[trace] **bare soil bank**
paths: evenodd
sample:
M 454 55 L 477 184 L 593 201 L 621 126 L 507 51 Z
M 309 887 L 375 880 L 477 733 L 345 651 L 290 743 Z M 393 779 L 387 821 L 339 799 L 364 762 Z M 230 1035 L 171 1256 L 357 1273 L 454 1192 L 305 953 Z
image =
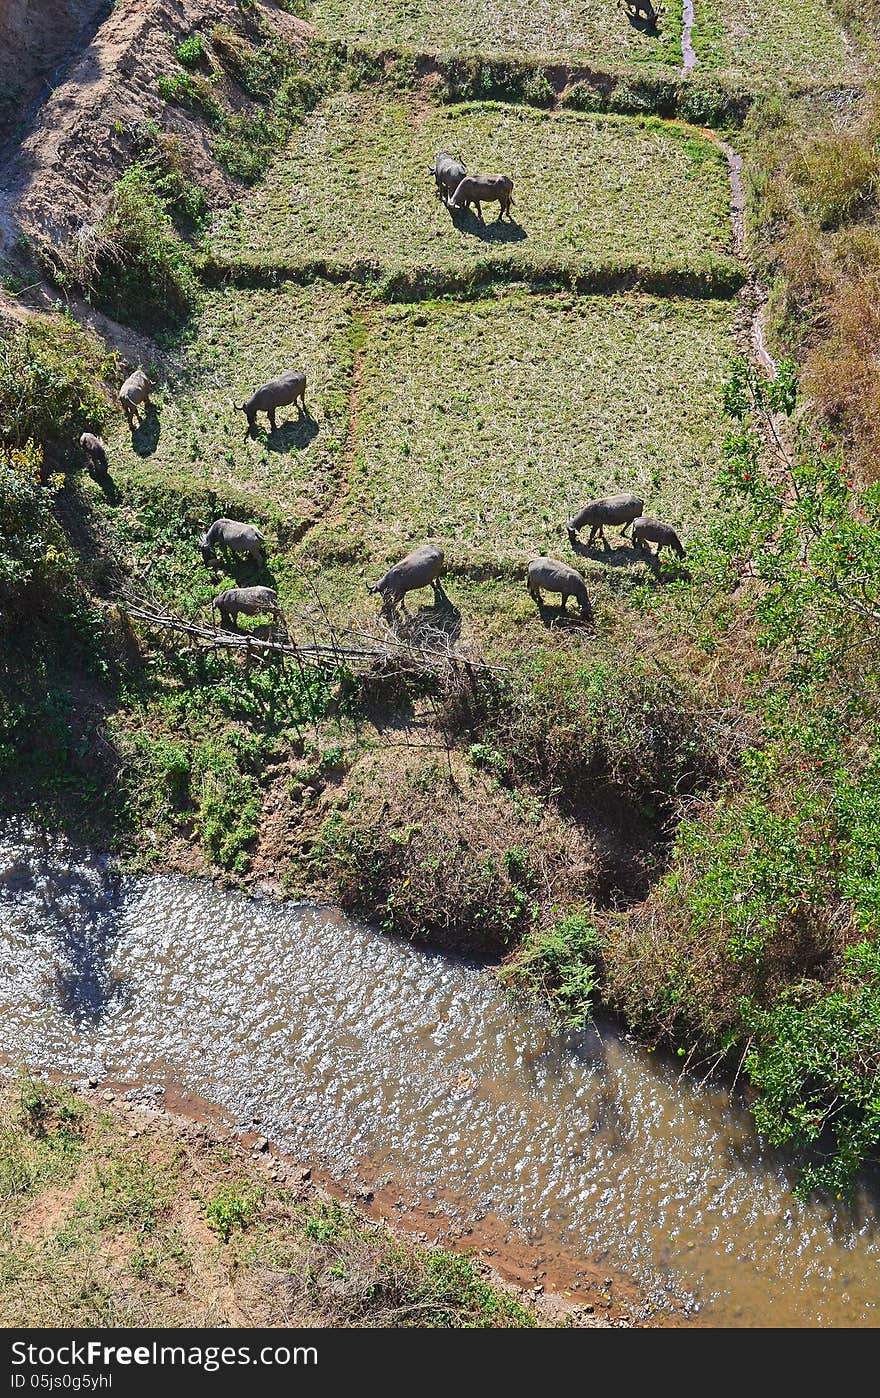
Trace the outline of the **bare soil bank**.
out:
M 30 1188 L 12 1220 L 5 1219 L 9 1257 L 15 1261 L 16 1283 L 7 1298 L 6 1324 L 60 1323 L 49 1315 L 34 1315 L 42 1254 L 57 1236 L 81 1255 L 77 1265 L 84 1273 L 95 1267 L 89 1293 L 123 1307 L 113 1318 L 97 1315 L 91 1323 L 242 1326 L 395 1326 L 405 1322 L 379 1307 L 349 1314 L 358 1287 L 372 1267 L 380 1276 L 392 1256 L 398 1269 L 421 1268 L 438 1249 L 470 1258 L 475 1276 L 523 1309 L 539 1327 L 640 1328 L 682 1324 L 673 1317 L 655 1315 L 626 1279 L 612 1276 L 607 1264 L 591 1265 L 510 1237 L 508 1228 L 490 1216 L 471 1227 L 451 1224 L 439 1208 L 411 1205 L 393 1179 L 373 1179 L 368 1164 L 347 1180 L 334 1180 L 313 1163 L 285 1157 L 259 1135 L 259 1121 L 244 1136 L 231 1129 L 211 1103 L 163 1092 L 162 1088 L 90 1081 L 70 1086 L 72 1098 L 28 1084 L 18 1090 L 32 1115 L 15 1114 L 16 1088 L 5 1092 L 3 1150 L 31 1172 Z M 214 1200 L 257 1200 L 253 1211 L 222 1236 Z M 132 1241 L 133 1225 L 146 1208 L 151 1217 Z M 90 1234 L 100 1233 L 99 1260 L 93 1258 Z M 342 1204 L 345 1215 L 334 1214 L 334 1200 Z M 92 1209 L 96 1180 L 101 1201 Z M 283 1261 L 279 1251 L 297 1245 Z M 88 1301 L 71 1297 L 71 1307 Z

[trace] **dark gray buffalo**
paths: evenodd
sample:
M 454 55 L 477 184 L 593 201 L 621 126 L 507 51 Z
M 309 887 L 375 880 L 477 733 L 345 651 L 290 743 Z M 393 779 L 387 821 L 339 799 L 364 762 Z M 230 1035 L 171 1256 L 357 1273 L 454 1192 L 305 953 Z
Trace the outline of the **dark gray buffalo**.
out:
M 444 151 L 438 153 L 430 172 L 434 177 L 438 196 L 447 203 L 466 174 L 465 167 L 450 154 Z
M 634 544 L 640 549 L 651 553 L 649 543 L 656 543 L 656 556 L 665 547 L 671 548 L 679 558 L 684 557 L 686 551 L 675 530 L 670 526 L 653 518 L 642 516 L 633 521 L 632 536 Z
M 589 525 L 590 531 L 587 547 L 591 547 L 597 537 L 607 544 L 604 532 L 604 526 L 623 525 L 622 533 L 626 534 L 626 528 L 643 513 L 644 501 L 636 495 L 626 493 L 595 500 L 589 503 L 567 522 L 567 529 L 570 541 L 574 544 L 579 530 Z
M 580 573 L 562 561 L 546 557 L 540 557 L 529 562 L 527 573 L 527 584 L 529 592 L 540 608 L 543 604 L 542 592 L 559 593 L 562 597 L 561 610 L 565 612 L 568 598 L 573 596 L 579 604 L 582 615 L 592 617 L 592 610 L 584 581 Z
M 305 372 L 289 369 L 258 388 L 240 407 L 247 417 L 248 425 L 245 436 L 254 430 L 257 412 L 267 413 L 272 433 L 277 430 L 276 419 L 276 410 L 298 402 L 301 415 L 306 413 L 305 399 L 306 379 Z
M 402 603 L 405 593 L 431 585 L 434 591 L 435 603 L 444 600 L 445 594 L 438 580 L 444 566 L 444 554 L 440 545 L 424 544 L 413 550 L 394 566 L 375 584 L 369 587 L 368 591 L 382 595 L 384 607 Z
M 483 219 L 481 203 L 499 202 L 499 221 L 505 213 L 512 220 L 510 211 L 512 200 L 513 179 L 507 175 L 490 174 L 488 175 L 465 175 L 457 187 L 453 196 L 448 205 L 450 209 L 470 209 L 471 204 L 475 205 L 477 217 Z
M 254 586 L 250 587 L 228 589 L 214 597 L 211 610 L 219 612 L 221 629 L 237 629 L 237 619 L 240 614 L 249 615 L 267 614 L 277 618 L 282 616 L 275 590 L 265 586 Z
M 204 563 L 211 564 L 217 560 L 217 550 L 221 548 L 229 553 L 249 556 L 258 566 L 263 560 L 264 538 L 254 526 L 225 518 L 221 518 L 214 521 L 207 531 L 198 540 Z

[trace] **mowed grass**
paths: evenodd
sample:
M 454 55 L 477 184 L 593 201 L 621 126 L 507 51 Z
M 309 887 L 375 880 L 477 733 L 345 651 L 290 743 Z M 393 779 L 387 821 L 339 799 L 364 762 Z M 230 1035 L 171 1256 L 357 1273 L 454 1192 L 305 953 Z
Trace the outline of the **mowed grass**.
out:
M 646 511 L 674 525 L 686 540 L 702 527 L 712 502 L 724 428 L 719 391 L 734 347 L 729 303 L 626 297 L 577 298 L 568 294 L 545 299 L 516 294 L 485 302 L 382 309 L 374 312 L 362 380 L 356 455 L 343 508 L 309 539 L 318 556 L 386 562 L 428 538 L 443 542 L 451 570 L 509 574 L 535 553 L 571 554 L 563 526 L 568 516 L 593 497 L 629 490 L 643 494 Z
M 244 292 L 231 288 L 207 295 L 187 342 L 165 355 L 158 369 L 160 388 L 155 398 L 159 410 L 131 435 L 121 415 L 107 441 L 112 477 L 121 488 L 140 483 L 188 492 L 213 490 L 221 499 L 230 495 L 250 498 L 256 511 L 280 512 L 294 530 L 329 506 L 338 486 L 348 422 L 352 346 L 350 312 L 343 296 L 327 286 L 305 287 L 289 285 L 277 290 Z M 304 369 L 307 379 L 306 400 L 311 416 L 300 418 L 293 406 L 277 410 L 278 431 L 271 434 L 265 414 L 258 418 L 258 431 L 246 438 L 246 416 L 236 408 L 254 389 L 287 368 Z
M 405 47 L 422 52 L 478 53 L 483 52 L 522 53 L 534 56 L 677 64 L 681 62 L 681 10 L 669 4 L 658 35 L 652 38 L 631 23 L 612 0 L 581 0 L 575 5 L 561 4 L 556 0 L 490 0 L 369 0 L 317 0 L 310 15 L 322 36 L 373 45 Z
M 860 64 L 848 49 L 844 35 L 829 6 L 821 0 L 704 0 L 695 0 L 695 22 L 693 40 L 700 68 L 721 68 L 742 82 L 820 84 L 860 80 Z
M 694 129 L 657 120 L 566 114 L 552 117 L 534 108 L 496 104 L 467 104 L 446 108 L 393 101 L 381 105 L 365 94 L 339 93 L 312 115 L 254 195 L 222 216 L 210 235 L 211 250 L 227 261 L 293 267 L 318 260 L 390 271 L 424 269 L 426 276 L 468 272 L 488 263 L 520 263 L 525 276 L 546 266 L 705 270 L 711 260 L 730 254 L 729 196 L 725 162 L 715 147 Z M 485 225 L 473 215 L 454 220 L 437 196 L 430 169 L 440 149 L 460 155 L 469 171 L 510 173 L 514 180 L 514 223 L 496 221 L 498 205 L 484 205 Z

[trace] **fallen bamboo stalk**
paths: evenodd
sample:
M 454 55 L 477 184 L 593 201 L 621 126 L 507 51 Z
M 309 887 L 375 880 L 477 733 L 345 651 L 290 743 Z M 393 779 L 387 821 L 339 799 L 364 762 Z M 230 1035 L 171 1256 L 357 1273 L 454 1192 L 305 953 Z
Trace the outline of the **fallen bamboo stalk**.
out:
M 455 655 L 451 650 L 432 650 L 390 637 L 365 645 L 363 641 L 372 639 L 365 632 L 353 631 L 340 640 L 333 632 L 328 643 L 322 644 L 317 641 L 305 646 L 226 630 L 190 621 L 159 609 L 143 599 L 122 594 L 121 604 L 131 618 L 205 642 L 212 648 L 288 656 L 305 665 L 323 669 L 333 664 L 354 669 L 371 668 L 380 663 L 408 662 L 440 674 L 462 667 L 471 671 L 492 671 L 494 667 Z

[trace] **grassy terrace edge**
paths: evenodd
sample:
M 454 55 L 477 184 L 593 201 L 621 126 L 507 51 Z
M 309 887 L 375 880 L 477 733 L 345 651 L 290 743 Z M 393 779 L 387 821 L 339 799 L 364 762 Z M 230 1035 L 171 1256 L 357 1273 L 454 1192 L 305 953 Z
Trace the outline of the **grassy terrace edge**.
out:
M 203 254 L 194 260 L 199 278 L 210 288 L 232 285 L 242 289 L 271 288 L 286 281 L 304 285 L 323 280 L 336 284 L 351 283 L 365 287 L 380 300 L 404 302 L 447 295 L 472 295 L 506 284 L 526 285 L 530 290 L 569 290 L 581 295 L 636 291 L 660 297 L 730 298 L 748 282 L 748 269 L 733 257 L 709 256 L 702 267 L 687 268 L 665 265 L 650 267 L 629 261 L 588 263 L 582 260 L 554 261 L 486 258 L 468 271 L 440 273 L 427 266 L 386 273 L 376 262 L 325 258 L 274 261 Z
M 833 81 L 807 82 L 780 74 L 777 82 L 746 81 L 720 68 L 698 68 L 686 74 L 681 69 L 646 63 L 571 62 L 549 55 L 526 57 L 517 51 L 493 50 L 471 53 L 393 46 L 374 46 L 314 36 L 311 46 L 334 66 L 345 66 L 365 85 L 381 81 L 401 91 L 429 84 L 439 101 L 502 100 L 544 107 L 562 106 L 578 110 L 633 115 L 649 114 L 712 127 L 741 127 L 756 99 L 781 93 L 794 98 L 862 91 L 855 85 Z

